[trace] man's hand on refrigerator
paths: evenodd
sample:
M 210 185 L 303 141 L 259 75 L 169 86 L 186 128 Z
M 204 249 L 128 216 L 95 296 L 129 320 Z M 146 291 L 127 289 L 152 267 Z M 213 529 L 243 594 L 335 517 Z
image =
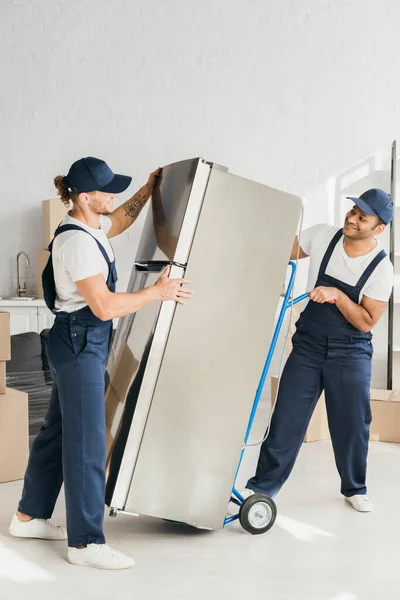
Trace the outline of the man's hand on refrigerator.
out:
M 161 172 L 161 167 L 150 173 L 147 183 L 140 188 L 129 200 L 117 208 L 109 215 L 111 220 L 111 226 L 106 237 L 111 238 L 122 233 L 135 222 L 137 218 L 153 193 L 155 183 Z
M 147 183 L 150 193 L 152 193 L 153 190 L 156 182 L 158 178 L 161 173 L 162 169 L 160 168 L 157 169 L 151 173 L 150 174 Z
M 182 278 L 171 279 L 169 278 L 171 267 L 168 265 L 154 285 L 156 290 L 158 299 L 162 301 L 174 301 L 182 305 L 186 303 L 186 301 L 191 299 L 194 293 L 194 290 L 181 286 L 189 284 L 191 282 Z

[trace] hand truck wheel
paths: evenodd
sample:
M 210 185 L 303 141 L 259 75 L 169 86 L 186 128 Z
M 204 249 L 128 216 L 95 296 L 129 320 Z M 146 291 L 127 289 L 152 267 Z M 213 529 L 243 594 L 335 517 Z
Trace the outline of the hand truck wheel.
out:
M 256 493 L 250 496 L 241 504 L 239 512 L 239 519 L 242 526 L 248 533 L 255 535 L 264 533 L 271 529 L 275 522 L 277 514 L 276 505 L 272 499 L 265 495 Z

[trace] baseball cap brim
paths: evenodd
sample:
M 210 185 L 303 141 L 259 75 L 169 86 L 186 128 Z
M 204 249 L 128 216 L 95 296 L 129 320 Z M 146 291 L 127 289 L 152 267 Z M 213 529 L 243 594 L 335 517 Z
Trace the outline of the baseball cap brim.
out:
M 100 191 L 107 193 L 114 193 L 116 194 L 121 193 L 127 189 L 132 181 L 132 177 L 119 174 L 115 174 L 113 179 L 107 185 L 103 187 Z
M 373 216 L 378 216 L 371 208 L 367 203 L 360 198 L 356 197 L 347 197 L 347 199 L 354 201 L 355 204 L 366 214 Z

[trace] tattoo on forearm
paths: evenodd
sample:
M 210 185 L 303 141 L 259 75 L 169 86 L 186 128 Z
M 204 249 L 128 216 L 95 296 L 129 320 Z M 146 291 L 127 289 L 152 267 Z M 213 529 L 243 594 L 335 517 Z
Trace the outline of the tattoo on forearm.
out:
M 123 205 L 124 207 L 125 215 L 129 217 L 133 220 L 137 218 L 148 199 L 149 195 L 139 192 L 133 198 L 129 200 Z

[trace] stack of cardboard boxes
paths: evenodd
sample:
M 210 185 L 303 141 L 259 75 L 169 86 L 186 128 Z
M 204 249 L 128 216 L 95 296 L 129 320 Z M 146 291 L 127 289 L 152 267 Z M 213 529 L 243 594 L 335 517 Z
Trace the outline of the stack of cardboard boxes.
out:
M 48 247 L 53 238 L 55 231 L 68 212 L 68 208 L 61 202 L 60 198 L 55 199 L 50 199 L 42 201 L 42 215 L 43 237 L 43 249 L 38 250 L 37 255 L 37 270 L 38 292 L 39 298 L 43 298 L 43 292 L 41 280 L 43 270 L 47 262 L 49 255 Z
M 6 387 L 6 361 L 10 360 L 11 356 L 10 331 L 10 314 L 6 312 L 0 312 L 0 483 L 23 478 L 28 459 L 29 447 L 28 414 L 28 394 Z

